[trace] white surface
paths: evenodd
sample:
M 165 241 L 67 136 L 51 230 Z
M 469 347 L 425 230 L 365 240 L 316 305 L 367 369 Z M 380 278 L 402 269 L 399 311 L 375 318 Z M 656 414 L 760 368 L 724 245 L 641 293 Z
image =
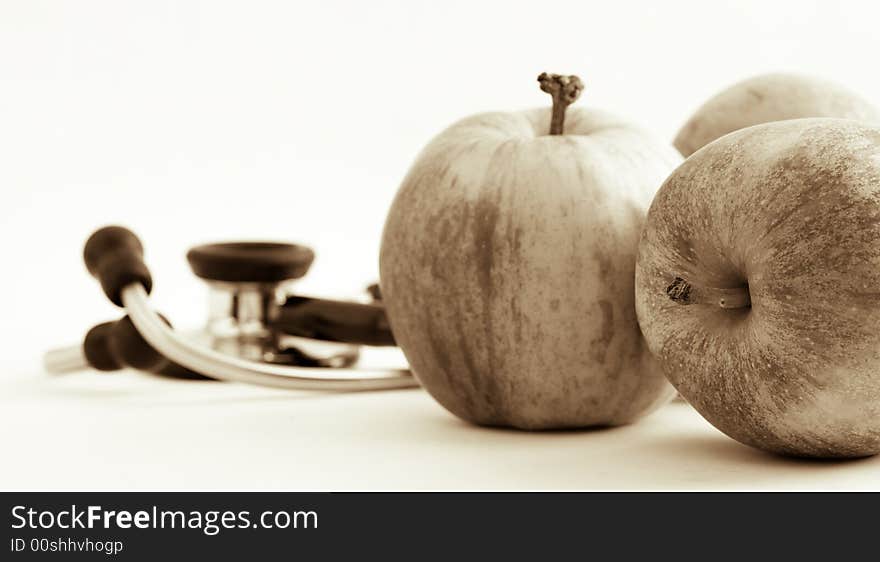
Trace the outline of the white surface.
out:
M 781 460 L 748 450 L 720 435 L 683 406 L 675 405 L 633 427 L 602 432 L 529 435 L 471 428 L 451 418 L 420 392 L 348 396 L 290 396 L 269 391 L 173 383 L 127 374 L 118 379 L 89 374 L 62 381 L 46 380 L 38 370 L 39 354 L 48 347 L 76 342 L 89 326 L 118 315 L 80 265 L 81 244 L 95 227 L 112 222 L 126 224 L 142 235 L 156 280 L 155 302 L 180 327 L 203 320 L 202 287 L 190 274 L 182 255 L 194 243 L 221 239 L 270 238 L 305 242 L 317 248 L 318 259 L 301 290 L 324 295 L 355 294 L 376 277 L 379 236 L 387 207 L 411 160 L 432 135 L 456 119 L 478 111 L 516 109 L 549 103 L 534 79 L 540 71 L 580 73 L 588 85 L 580 102 L 620 113 L 668 140 L 701 101 L 736 80 L 764 71 L 787 70 L 824 75 L 880 101 L 880 74 L 874 73 L 879 7 L 872 2 L 650 2 L 420 2 L 90 1 L 0 0 L 0 248 L 3 257 L 0 380 L 0 487 L 463 487 L 880 487 L 878 463 L 816 464 Z
M 173 381 L 132 372 L 109 375 L 90 373 L 52 380 L 35 371 L 0 382 L 0 425 L 4 434 L 4 460 L 0 469 L 0 487 L 16 489 L 272 489 L 316 490 L 375 489 L 880 489 L 880 458 L 840 462 L 794 460 L 769 455 L 738 444 L 716 431 L 685 404 L 676 402 L 634 425 L 605 430 L 534 433 L 473 427 L 446 413 L 420 389 L 354 394 L 299 393 L 215 383 Z

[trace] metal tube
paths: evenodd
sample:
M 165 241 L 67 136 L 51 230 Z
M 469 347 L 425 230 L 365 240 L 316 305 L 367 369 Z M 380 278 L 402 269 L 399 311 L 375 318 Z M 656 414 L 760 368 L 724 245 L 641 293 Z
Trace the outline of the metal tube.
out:
M 47 351 L 43 357 L 43 362 L 45 370 L 51 374 L 63 374 L 83 370 L 90 367 L 84 355 L 83 350 L 81 345 L 63 347 Z
M 148 295 L 140 283 L 133 283 L 123 288 L 121 293 L 122 301 L 134 325 L 147 342 L 168 359 L 191 370 L 210 377 L 228 381 L 297 390 L 365 391 L 419 387 L 418 383 L 408 370 L 392 369 L 335 369 L 283 366 L 261 363 L 224 355 L 216 351 L 193 344 L 175 334 L 150 307 Z

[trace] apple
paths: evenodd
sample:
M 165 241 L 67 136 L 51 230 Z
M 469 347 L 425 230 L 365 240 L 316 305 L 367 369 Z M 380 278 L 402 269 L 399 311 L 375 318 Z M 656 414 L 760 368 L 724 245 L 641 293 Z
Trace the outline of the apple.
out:
M 636 311 L 650 350 L 657 356 L 667 377 L 689 403 L 716 428 L 742 443 L 780 454 L 811 457 L 858 457 L 880 453 L 880 128 L 850 120 L 818 118 L 775 122 L 743 129 L 707 145 L 677 168 L 663 184 L 650 207 L 639 246 L 636 274 Z
M 700 107 L 675 136 L 674 145 L 686 158 L 710 142 L 736 130 L 761 123 L 798 118 L 817 117 L 845 118 L 880 123 L 880 112 L 864 98 L 842 86 L 826 80 L 797 74 L 774 73 L 753 77 L 733 85 L 713 97 Z
M 402 182 L 385 222 L 380 255 L 380 284 L 391 328 L 418 381 L 441 404 L 457 416 L 477 424 L 533 429 L 567 428 L 628 423 L 660 406 L 675 394 L 644 344 L 635 320 L 633 281 L 638 235 L 652 195 L 681 158 L 670 146 L 664 145 L 628 122 L 596 109 L 566 109 L 583 87 L 578 77 L 541 74 L 541 88 L 553 96 L 553 109 L 487 113 L 469 117 L 444 130 L 426 146 Z

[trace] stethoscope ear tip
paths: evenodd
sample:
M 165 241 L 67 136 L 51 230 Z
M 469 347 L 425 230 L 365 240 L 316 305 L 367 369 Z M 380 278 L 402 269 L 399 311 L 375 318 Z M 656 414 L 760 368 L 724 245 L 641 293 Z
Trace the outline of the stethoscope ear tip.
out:
M 137 236 L 127 228 L 119 226 L 106 226 L 95 231 L 86 242 L 83 253 L 84 262 L 90 274 L 99 280 L 106 295 L 117 306 L 123 307 L 121 295 L 123 288 L 133 283 L 140 283 L 148 294 L 153 286 L 150 272 L 143 260 L 143 247 Z
M 100 371 L 115 371 L 128 367 L 151 372 L 159 372 L 168 365 L 169 361 L 148 344 L 127 315 L 116 321 L 102 323 L 95 326 L 87 332 L 82 345 L 84 357 L 90 366 Z M 161 319 L 170 327 L 170 323 L 160 314 Z
M 115 371 L 124 368 L 124 364 L 119 359 L 113 349 L 112 340 L 114 328 L 117 323 L 112 321 L 98 324 L 91 328 L 84 337 L 82 347 L 84 356 L 89 366 L 100 371 Z

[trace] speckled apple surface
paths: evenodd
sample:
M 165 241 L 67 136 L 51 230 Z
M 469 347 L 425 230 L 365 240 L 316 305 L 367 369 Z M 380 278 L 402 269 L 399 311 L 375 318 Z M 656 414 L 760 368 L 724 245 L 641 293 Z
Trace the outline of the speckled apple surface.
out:
M 754 77 L 733 85 L 711 98 L 697 110 L 676 135 L 674 145 L 686 158 L 702 147 L 726 134 L 746 127 L 774 121 L 801 118 L 821 117 L 855 119 L 880 124 L 880 113 L 875 106 L 856 93 L 836 83 L 805 75 L 782 73 L 774 73 Z
M 405 178 L 386 220 L 380 258 L 381 287 L 394 334 L 419 381 L 437 401 L 459 417 L 480 424 L 536 429 L 614 425 L 630 422 L 669 400 L 674 393 L 648 351 L 637 326 L 633 301 L 634 264 L 639 231 L 653 194 L 681 158 L 672 149 L 615 116 L 587 109 L 569 108 L 564 135 L 548 137 L 550 110 L 481 114 L 458 122 L 427 145 Z
M 818 457 L 856 457 L 880 453 L 880 129 L 852 121 L 831 119 L 802 119 L 760 125 L 729 134 L 692 155 L 668 178 L 652 203 L 641 239 L 636 274 L 636 304 L 639 321 L 648 342 L 675 387 L 714 426 L 740 442 L 777 453 Z M 752 307 L 725 310 L 711 303 L 683 305 L 670 300 L 665 290 L 676 276 L 702 287 L 747 287 Z

